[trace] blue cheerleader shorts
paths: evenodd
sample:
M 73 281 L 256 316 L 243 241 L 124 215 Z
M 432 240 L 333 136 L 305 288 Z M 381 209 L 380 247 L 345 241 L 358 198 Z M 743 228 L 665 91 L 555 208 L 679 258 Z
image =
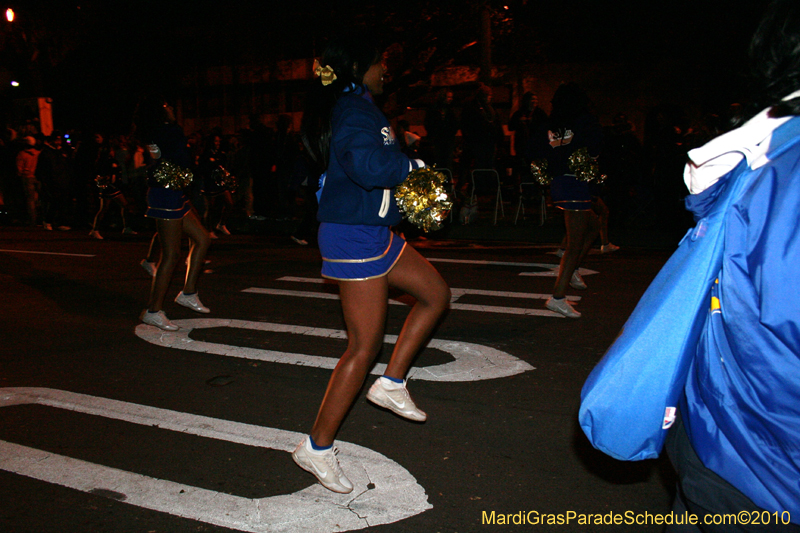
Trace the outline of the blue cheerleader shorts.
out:
M 403 238 L 396 235 L 387 226 L 352 225 L 332 223 L 321 223 L 318 232 L 318 242 L 323 261 L 322 274 L 324 278 L 340 280 L 366 280 L 387 275 L 399 258 L 405 248 L 406 242 Z
M 561 209 L 568 210 L 590 210 L 592 207 L 591 201 L 592 195 L 591 187 L 589 183 L 578 180 L 574 175 L 563 175 L 553 179 L 550 186 L 553 205 Z
M 148 207 L 145 216 L 158 219 L 182 219 L 191 209 L 191 205 L 189 199 L 183 191 L 164 188 L 162 187 L 150 187 L 147 192 L 147 203 Z

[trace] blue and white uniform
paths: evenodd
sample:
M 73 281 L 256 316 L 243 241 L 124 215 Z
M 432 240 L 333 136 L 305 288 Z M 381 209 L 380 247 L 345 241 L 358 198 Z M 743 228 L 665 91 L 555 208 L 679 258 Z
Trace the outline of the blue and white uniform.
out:
M 581 148 L 586 148 L 593 158 L 599 155 L 602 142 L 602 128 L 596 118 L 588 113 L 578 117 L 569 127 L 561 129 L 543 127 L 534 137 L 530 144 L 529 160 L 544 158 L 548 160 L 548 173 L 554 177 L 550 185 L 552 205 L 564 210 L 588 210 L 592 208 L 592 185 L 578 179 L 569 167 L 569 157 Z
M 348 280 L 373 278 L 386 275 L 398 259 L 406 244 L 402 238 L 392 233 L 390 227 L 399 223 L 402 217 L 394 197 L 394 187 L 404 181 L 410 171 L 422 166 L 421 162 L 410 159 L 402 153 L 389 122 L 374 103 L 370 94 L 363 86 L 354 86 L 350 92 L 340 97 L 332 113 L 332 135 L 328 168 L 321 181 L 318 216 L 320 223 L 318 241 L 323 260 L 322 275 L 327 278 Z
M 159 219 L 182 219 L 191 209 L 191 204 L 187 195 L 183 191 L 163 187 L 155 180 L 153 176 L 149 174 L 148 179 L 147 204 L 148 208 L 144 216 Z M 156 145 L 160 151 L 160 157 L 183 168 L 190 168 L 192 163 L 190 154 L 187 145 L 187 140 L 181 128 L 176 124 L 163 124 L 154 132 L 153 138 L 148 141 Z

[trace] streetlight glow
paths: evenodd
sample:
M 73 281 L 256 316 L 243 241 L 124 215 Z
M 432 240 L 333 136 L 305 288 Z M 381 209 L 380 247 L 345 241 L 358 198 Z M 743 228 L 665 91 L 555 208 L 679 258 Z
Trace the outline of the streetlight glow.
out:
M 13 10 L 14 9 L 8 8 L 6 11 L 6 17 L 8 22 L 13 22 L 14 18 L 15 18 L 15 14 Z

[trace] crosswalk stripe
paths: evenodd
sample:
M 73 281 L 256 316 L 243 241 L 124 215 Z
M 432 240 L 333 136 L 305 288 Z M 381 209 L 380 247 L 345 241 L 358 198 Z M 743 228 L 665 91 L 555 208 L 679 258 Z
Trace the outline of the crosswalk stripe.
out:
M 554 318 L 564 318 L 562 315 L 545 309 L 536 309 L 498 306 L 469 304 L 451 302 L 450 307 L 451 310 L 476 311 L 504 314 L 508 314 L 549 317 Z M 250 287 L 241 291 L 245 293 L 285 296 L 338 300 L 339 296 L 335 294 L 307 291 L 300 291 L 279 289 Z M 409 305 L 400 301 L 389 299 L 389 305 Z M 541 295 L 538 297 L 545 298 L 548 296 Z

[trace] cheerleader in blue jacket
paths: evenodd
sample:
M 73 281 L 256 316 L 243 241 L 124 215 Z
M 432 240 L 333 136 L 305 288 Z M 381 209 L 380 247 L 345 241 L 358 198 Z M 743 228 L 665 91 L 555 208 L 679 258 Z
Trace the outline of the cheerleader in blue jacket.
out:
M 374 103 L 371 96 L 383 93 L 384 68 L 377 49 L 353 37 L 331 42 L 314 68 L 319 77 L 309 94 L 303 120 L 302 135 L 305 146 L 321 173 L 318 218 L 320 224 L 318 239 L 323 262 L 322 276 L 338 281 L 342 308 L 348 336 L 348 346 L 333 372 L 311 433 L 293 451 L 293 458 L 299 466 L 315 475 L 323 486 L 335 492 L 350 493 L 354 486 L 341 470 L 333 449 L 335 435 L 363 384 L 367 374 L 382 346 L 390 287 L 401 289 L 416 299 L 400 333 L 385 374 L 377 379 L 367 393 L 368 400 L 405 418 L 420 422 L 426 421 L 426 414 L 417 407 L 407 391 L 405 377 L 417 353 L 423 346 L 449 304 L 450 290 L 439 273 L 417 252 L 389 228 L 402 220 L 394 198 L 394 187 L 403 182 L 410 171 L 425 165 L 420 161 L 410 159 L 402 153 L 388 121 Z
M 175 299 L 176 303 L 199 313 L 210 313 L 209 308 L 203 305 L 197 294 L 196 287 L 210 242 L 209 236 L 185 193 L 181 190 L 159 183 L 152 170 L 160 159 L 184 169 L 191 167 L 192 163 L 183 129 L 176 123 L 172 107 L 159 97 L 153 97 L 144 102 L 139 111 L 137 135 L 147 146 L 151 161 L 148 184 L 146 217 L 155 219 L 158 237 L 161 247 L 161 257 L 154 275 L 147 308 L 141 315 L 141 321 L 167 331 L 174 331 L 180 328 L 169 320 L 162 309 L 173 274 L 181 259 L 181 239 L 184 234 L 190 239 L 191 245 L 183 289 Z

